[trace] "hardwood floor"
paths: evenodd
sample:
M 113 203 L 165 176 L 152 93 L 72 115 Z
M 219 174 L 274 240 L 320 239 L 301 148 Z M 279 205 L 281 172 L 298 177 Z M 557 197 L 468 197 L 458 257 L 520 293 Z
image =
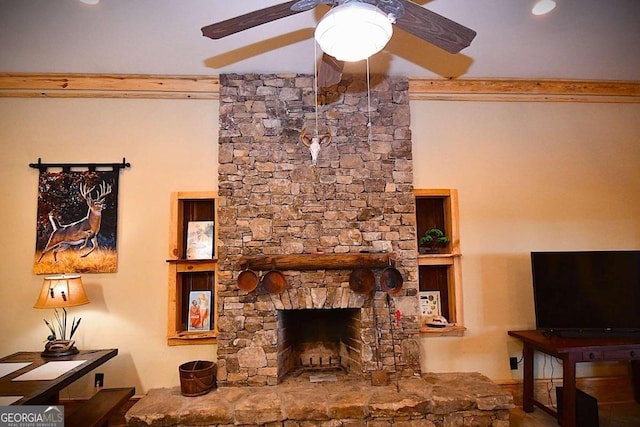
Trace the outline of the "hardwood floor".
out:
M 616 403 L 612 404 L 598 405 L 599 419 L 599 427 L 636 427 L 640 426 L 640 404 L 636 403 Z M 557 420 L 553 417 L 540 409 L 536 409 L 531 413 L 525 413 L 520 406 L 510 410 L 510 423 L 511 427 L 558 427 Z
M 640 427 L 640 403 L 633 401 L 633 393 L 629 377 L 608 377 L 606 378 L 594 378 L 578 379 L 578 387 L 599 399 L 598 409 L 599 427 Z M 559 425 L 555 418 L 537 407 L 532 413 L 525 413 L 522 408 L 522 384 L 511 384 L 501 386 L 513 395 L 516 407 L 510 411 L 510 426 L 515 427 L 555 427 Z M 542 402 L 546 392 L 549 402 L 553 403 L 553 390 L 558 384 L 549 383 L 545 381 L 536 381 L 536 395 Z

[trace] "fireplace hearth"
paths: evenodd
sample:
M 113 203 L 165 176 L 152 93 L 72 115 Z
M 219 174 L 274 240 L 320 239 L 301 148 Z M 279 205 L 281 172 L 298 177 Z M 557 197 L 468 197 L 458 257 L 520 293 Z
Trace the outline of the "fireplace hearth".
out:
M 466 426 L 509 427 L 509 409 L 514 406 L 512 396 L 485 377 L 477 373 L 450 373 L 446 374 L 429 374 L 400 380 L 398 390 L 394 384 L 383 386 L 373 386 L 363 379 L 350 379 L 338 382 L 311 383 L 305 373 L 295 380 L 289 379 L 276 386 L 248 387 L 222 387 L 203 396 L 187 397 L 181 395 L 179 387 L 152 389 L 127 412 L 126 418 L 128 426 L 165 427 L 201 426 L 222 427 L 235 426 L 304 427 L 314 426 L 323 427 L 350 426 L 375 427 L 385 426 L 403 427 Z

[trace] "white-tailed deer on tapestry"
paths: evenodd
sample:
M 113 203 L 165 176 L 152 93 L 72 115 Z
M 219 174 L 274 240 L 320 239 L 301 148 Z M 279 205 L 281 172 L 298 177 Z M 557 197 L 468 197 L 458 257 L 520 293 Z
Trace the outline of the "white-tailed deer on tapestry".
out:
M 49 218 L 53 230 L 43 251 L 38 260 L 39 263 L 46 253 L 53 251 L 54 261 L 57 261 L 57 252 L 65 250 L 72 246 L 82 244 L 79 250 L 86 248 L 91 241 L 91 247 L 89 251 L 81 256 L 86 257 L 98 247 L 97 236 L 100 229 L 102 213 L 105 197 L 112 192 L 112 186 L 103 181 L 100 185 L 97 196 L 94 200 L 90 194 L 95 188 L 95 186 L 87 190 L 85 184 L 81 184 L 79 189 L 81 197 L 87 202 L 88 208 L 87 215 L 82 219 L 66 225 L 61 225 L 57 219 L 50 213 Z

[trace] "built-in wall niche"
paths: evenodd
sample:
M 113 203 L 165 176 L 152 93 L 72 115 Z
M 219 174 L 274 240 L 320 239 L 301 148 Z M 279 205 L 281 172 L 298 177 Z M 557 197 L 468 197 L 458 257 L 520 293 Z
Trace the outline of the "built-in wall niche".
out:
M 217 227 L 216 192 L 177 192 L 171 194 L 169 243 L 168 306 L 168 345 L 209 344 L 216 342 L 217 314 L 216 308 L 217 292 Z
M 192 198 L 183 199 L 182 196 L 186 197 L 191 197 L 183 192 L 181 197 L 180 195 L 175 199 L 177 214 L 175 219 L 176 221 L 175 225 L 178 233 L 175 240 L 176 246 L 172 251 L 176 257 L 183 259 L 189 259 L 188 252 L 193 243 L 189 243 L 190 229 L 195 225 L 205 224 L 211 222 L 215 225 L 215 198 L 203 197 L 205 198 L 198 198 L 201 193 L 192 194 Z M 215 245 L 212 245 L 212 252 L 210 258 L 215 258 Z
M 423 292 L 438 292 L 439 298 L 440 312 L 448 321 L 450 325 L 443 328 L 434 328 L 427 326 L 425 322 L 421 322 L 421 336 L 460 336 L 464 334 L 464 328 L 462 312 L 462 288 L 458 204 L 457 189 L 415 189 L 414 193 L 416 200 L 416 223 L 418 240 L 428 229 L 437 228 L 443 231 L 450 241 L 447 245 L 439 249 L 438 253 L 418 254 L 419 274 L 419 290 L 423 296 Z
M 449 234 L 448 224 L 445 218 L 446 214 L 445 199 L 444 197 L 416 197 L 416 205 L 417 233 L 418 245 L 421 237 L 424 236 L 426 231 L 435 228 L 442 230 L 448 238 Z M 448 252 L 448 247 L 442 248 L 442 252 Z
M 179 323 L 175 325 L 176 331 L 182 331 L 201 332 L 197 329 L 206 329 L 213 330 L 214 323 L 215 291 L 215 273 L 212 271 L 190 271 L 186 272 L 182 272 L 178 275 L 176 284 L 178 297 L 176 306 L 182 308 L 176 318 Z M 197 306 L 197 310 L 193 309 Z
M 450 267 L 447 265 L 433 265 L 429 266 L 423 265 L 419 267 L 419 291 L 436 291 L 440 292 L 440 298 L 441 314 L 448 319 L 450 319 L 452 314 L 449 308 L 449 296 L 450 292 L 449 285 L 451 281 L 449 277 L 450 271 Z

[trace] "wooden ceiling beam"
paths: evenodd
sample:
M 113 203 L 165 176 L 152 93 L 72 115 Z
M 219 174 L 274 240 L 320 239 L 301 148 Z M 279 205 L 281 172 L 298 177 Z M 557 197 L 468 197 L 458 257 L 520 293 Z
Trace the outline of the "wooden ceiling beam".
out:
M 219 78 L 215 76 L 186 76 L 140 75 L 66 74 L 44 74 L 0 73 L 0 97 L 65 97 L 98 98 L 102 97 L 111 98 L 172 98 L 195 99 L 217 99 L 219 90 Z
M 171 99 L 219 99 L 220 77 L 214 76 L 127 75 L 85 74 L 62 74 L 0 73 L 0 97 L 61 98 L 148 98 Z M 481 79 L 437 79 L 409 78 L 409 92 L 411 99 L 422 100 L 553 102 L 605 102 L 640 103 L 640 82 L 632 81 L 585 80 Z
M 636 103 L 640 102 L 640 82 L 630 81 L 586 80 L 514 79 L 409 79 L 409 92 L 411 99 L 455 100 L 482 101 L 535 101 L 554 102 L 558 101 L 573 102 L 627 102 Z

